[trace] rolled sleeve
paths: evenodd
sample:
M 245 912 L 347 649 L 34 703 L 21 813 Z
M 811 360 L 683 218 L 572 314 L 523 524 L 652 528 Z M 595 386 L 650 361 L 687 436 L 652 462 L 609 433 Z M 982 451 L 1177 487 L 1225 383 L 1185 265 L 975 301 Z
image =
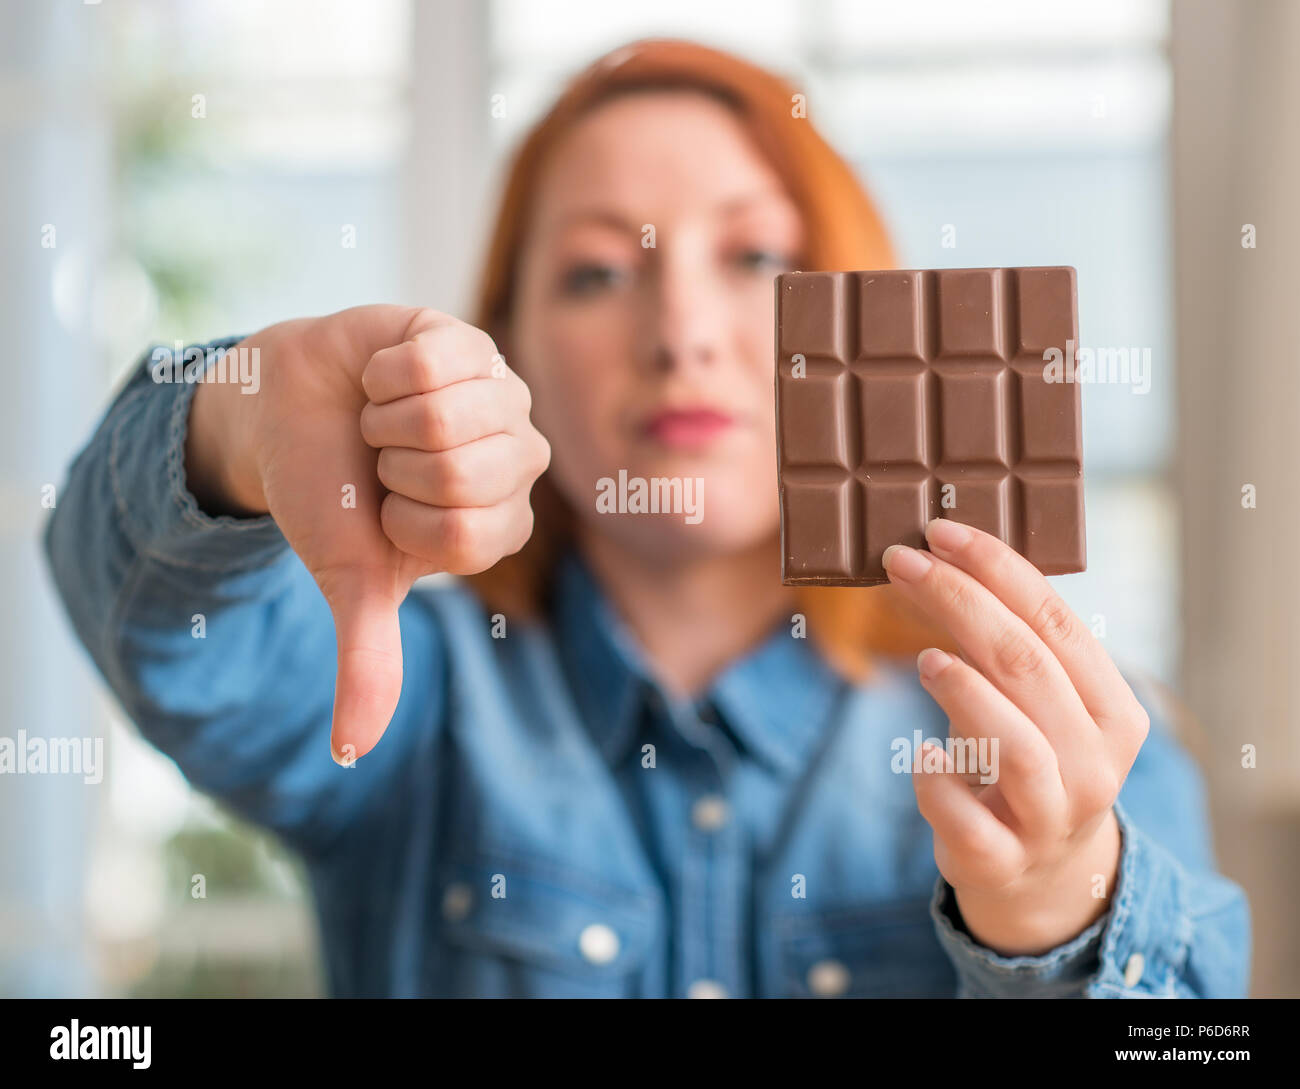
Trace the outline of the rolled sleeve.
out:
M 191 403 L 198 388 L 197 382 L 156 383 L 147 354 L 122 395 L 121 411 L 109 418 L 113 429 L 108 442 L 108 476 L 124 533 L 139 554 L 160 562 L 190 569 L 226 573 L 262 567 L 284 553 L 289 548 L 278 526 L 269 515 L 251 518 L 209 515 L 201 509 L 186 484 L 185 449 Z M 232 337 L 202 345 L 210 366 L 216 353 L 236 345 L 242 338 Z M 156 472 L 157 458 L 161 455 L 165 472 Z M 139 465 L 141 459 L 154 460 L 154 466 Z
M 1114 806 L 1123 839 L 1116 891 L 1108 912 L 1070 941 L 1042 955 L 1005 957 L 977 943 L 965 929 L 951 887 L 940 877 L 929 907 L 940 941 L 958 973 L 960 997 L 1046 998 L 1051 997 L 1244 997 L 1250 928 L 1244 896 L 1236 885 L 1214 874 L 1193 874 L 1136 825 L 1120 801 Z
M 1079 996 L 1088 982 L 1096 976 L 1104 931 L 1111 916 L 1109 912 L 1068 942 L 1042 955 L 1005 957 L 978 943 L 964 927 L 952 888 L 941 876 L 937 881 L 930 905 L 930 914 L 935 924 L 938 938 L 953 965 L 958 977 L 958 997 L 1054 998 Z M 1123 852 L 1128 855 L 1127 838 Z

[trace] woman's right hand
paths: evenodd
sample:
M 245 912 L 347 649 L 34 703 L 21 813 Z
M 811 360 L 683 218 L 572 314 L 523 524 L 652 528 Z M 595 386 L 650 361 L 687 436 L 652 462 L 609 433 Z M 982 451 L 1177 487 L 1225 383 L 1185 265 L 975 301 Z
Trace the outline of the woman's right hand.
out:
M 206 511 L 241 515 L 270 514 L 319 586 L 334 616 L 339 654 L 330 750 L 338 762 L 349 763 L 373 748 L 391 720 L 401 690 L 402 660 L 398 608 L 416 578 L 436 571 L 470 575 L 521 549 L 532 532 L 531 487 L 549 463 L 549 446 L 529 421 L 531 398 L 524 382 L 508 368 L 489 335 L 448 315 L 425 309 L 375 305 L 270 326 L 233 348 L 259 352 L 257 393 L 233 383 L 204 382 L 195 393 L 185 447 L 188 485 Z

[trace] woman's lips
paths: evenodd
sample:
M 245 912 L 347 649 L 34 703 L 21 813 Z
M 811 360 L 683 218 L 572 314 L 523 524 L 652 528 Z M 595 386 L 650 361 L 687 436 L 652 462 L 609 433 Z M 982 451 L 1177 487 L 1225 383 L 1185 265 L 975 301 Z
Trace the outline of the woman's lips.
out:
M 734 425 L 734 419 L 727 414 L 714 409 L 699 408 L 666 410 L 655 414 L 646 421 L 644 428 L 646 434 L 662 445 L 677 449 L 697 448 L 707 444 Z

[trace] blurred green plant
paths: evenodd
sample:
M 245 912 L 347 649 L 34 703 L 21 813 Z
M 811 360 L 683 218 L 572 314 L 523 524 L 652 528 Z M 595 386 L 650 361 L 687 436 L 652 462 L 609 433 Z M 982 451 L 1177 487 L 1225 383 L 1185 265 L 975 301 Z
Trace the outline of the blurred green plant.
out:
M 127 993 L 132 997 L 310 997 L 322 994 L 315 929 L 312 923 L 306 875 L 302 864 L 272 836 L 225 814 L 214 826 L 192 822 L 174 833 L 162 847 L 166 889 L 182 890 L 183 898 L 169 910 L 162 926 L 173 938 L 160 948 L 148 971 L 132 981 Z M 241 948 L 214 949 L 210 934 L 222 926 L 241 925 L 250 917 L 274 918 L 274 929 L 282 929 L 286 918 L 295 918 L 299 913 L 286 911 L 286 906 L 299 906 L 309 941 L 276 952 L 252 954 Z M 203 876 L 205 898 L 193 899 L 194 875 Z M 238 922 L 213 923 L 238 907 Z M 206 929 L 203 939 L 182 940 L 198 926 Z
M 152 281 L 158 297 L 157 339 L 204 339 L 222 322 L 225 300 L 236 290 L 246 290 L 262 279 L 269 283 L 280 262 L 273 240 L 276 235 L 254 207 L 242 206 L 237 197 L 240 179 L 226 150 L 235 142 L 234 123 L 223 115 L 193 117 L 192 83 L 158 78 L 136 82 L 119 89 L 120 99 L 115 108 L 115 185 L 118 201 L 119 244 L 136 259 Z

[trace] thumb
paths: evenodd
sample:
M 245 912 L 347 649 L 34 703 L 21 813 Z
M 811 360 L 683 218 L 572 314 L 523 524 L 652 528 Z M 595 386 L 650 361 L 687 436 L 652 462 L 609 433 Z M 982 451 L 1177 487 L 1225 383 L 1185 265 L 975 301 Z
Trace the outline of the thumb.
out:
M 404 670 L 398 609 L 405 594 L 392 572 L 347 571 L 331 581 L 325 594 L 335 622 L 338 658 L 330 748 L 335 761 L 346 766 L 370 751 L 386 731 L 399 700 Z

